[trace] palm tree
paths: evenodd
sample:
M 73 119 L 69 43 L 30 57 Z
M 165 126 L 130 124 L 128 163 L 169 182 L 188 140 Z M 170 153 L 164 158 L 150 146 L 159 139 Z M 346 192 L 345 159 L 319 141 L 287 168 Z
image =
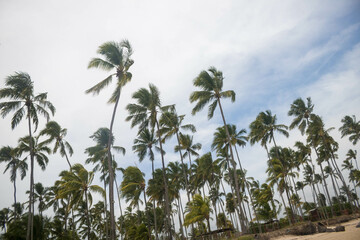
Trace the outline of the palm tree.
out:
M 193 115 L 202 110 L 208 103 L 213 102 L 209 105 L 208 114 L 208 119 L 211 119 L 213 117 L 215 109 L 219 104 L 219 107 L 228 140 L 230 142 L 231 137 L 230 136 L 227 126 L 221 103 L 221 98 L 230 98 L 233 103 L 235 100 L 235 92 L 231 90 L 222 91 L 224 78 L 222 72 L 217 70 L 215 67 L 210 67 L 208 71 L 203 71 L 195 78 L 193 82 L 194 86 L 198 87 L 202 90 L 192 92 L 190 96 L 190 103 L 196 102 L 195 106 L 192 110 Z M 237 176 L 234 170 L 235 188 L 239 207 L 241 212 L 241 206 L 239 189 Z M 247 232 L 247 230 L 244 221 L 244 216 L 242 212 L 240 214 L 240 219 L 242 231 Z M 230 151 L 231 161 L 233 168 L 236 169 L 232 147 L 230 147 Z
M 126 151 L 123 147 L 119 146 L 114 146 L 115 137 L 111 134 L 110 136 L 110 130 L 107 128 L 99 128 L 95 133 L 89 137 L 97 144 L 95 146 L 89 147 L 85 149 L 85 153 L 87 153 L 89 157 L 86 159 L 85 163 L 87 164 L 91 163 L 95 165 L 93 169 L 94 172 L 100 171 L 102 175 L 101 175 L 100 179 L 103 181 L 104 185 L 105 194 L 104 201 L 104 209 L 107 209 L 106 187 L 109 182 L 110 176 L 109 178 L 108 155 L 109 138 L 110 140 L 110 145 L 111 149 L 115 150 L 115 151 L 124 155 Z M 113 160 L 111 161 L 113 162 L 112 169 L 115 170 L 114 165 L 117 163 Z M 120 214 L 122 214 L 120 202 L 120 198 L 119 200 Z M 105 215 L 109 212 L 105 211 L 104 213 Z M 106 228 L 109 225 L 105 224 Z M 118 192 L 118 199 L 120 197 Z M 114 179 L 116 184 L 116 177 L 115 179 Z M 105 234 L 108 234 L 107 230 Z M 107 217 L 104 218 L 107 220 Z
M 159 121 L 161 127 L 161 133 L 164 134 L 164 140 L 170 139 L 173 135 L 176 135 L 177 141 L 177 146 L 175 151 L 179 152 L 182 165 L 184 165 L 183 156 L 182 151 L 181 153 L 180 136 L 180 129 L 185 130 L 189 130 L 193 133 L 196 132 L 196 127 L 192 124 L 190 124 L 182 125 L 182 122 L 185 116 L 186 115 L 180 115 L 179 117 L 175 111 L 170 111 L 172 112 L 164 112 L 161 117 Z M 188 201 L 190 201 L 190 195 L 188 183 L 188 177 L 184 167 L 183 170 L 183 174 L 184 176 L 186 189 L 187 193 Z
M 291 104 L 290 109 L 288 113 L 289 116 L 293 116 L 295 117 L 289 127 L 290 130 L 294 129 L 297 125 L 302 135 L 304 135 L 306 128 L 309 124 L 309 118 L 313 115 L 312 112 L 314 107 L 314 103 L 313 105 L 310 97 L 307 98 L 307 103 L 304 102 L 301 97 L 297 99 Z
M 25 115 L 28 120 L 28 128 L 30 139 L 32 136 L 32 128 L 31 121 L 34 126 L 34 131 L 36 131 L 38 126 L 38 114 L 43 115 L 48 121 L 50 116 L 47 110 L 51 111 L 53 116 L 55 112 L 55 108 L 47 99 L 47 93 L 41 93 L 35 96 L 34 93 L 34 87 L 29 74 L 22 72 L 15 72 L 15 74 L 7 77 L 5 83 L 6 88 L 0 89 L 0 98 L 8 99 L 11 101 L 0 102 L 0 113 L 3 118 L 8 115 L 11 111 L 15 111 L 11 121 L 12 130 L 20 123 Z M 30 157 L 31 161 L 30 168 L 30 189 L 29 202 L 32 202 L 33 195 L 34 173 L 34 156 L 32 143 L 30 141 Z M 32 225 L 33 227 L 32 220 L 33 210 L 30 206 L 29 209 L 27 231 L 27 240 L 32 239 L 33 234 Z
M 131 58 L 133 51 L 131 46 L 128 40 L 124 40 L 119 43 L 113 42 L 107 42 L 103 44 L 98 48 L 97 53 L 103 56 L 105 58 L 93 58 L 89 63 L 88 68 L 99 68 L 106 71 L 116 70 L 116 72 L 110 75 L 91 88 L 86 91 L 86 93 L 90 93 L 97 94 L 112 82 L 113 76 L 115 76 L 117 80 L 115 89 L 108 102 L 115 104 L 112 115 L 110 126 L 110 135 L 112 135 L 113 125 L 118 104 L 122 88 L 132 79 L 132 74 L 128 71 L 134 62 Z M 111 240 L 115 240 L 116 233 L 115 232 L 114 199 L 113 193 L 114 175 L 111 162 L 112 161 L 111 148 L 109 147 L 108 150 L 109 182 L 109 190 L 110 212 L 110 219 L 111 229 L 110 234 Z M 111 146 L 111 137 L 108 140 L 108 145 Z
M 21 181 L 26 176 L 26 172 L 28 168 L 28 167 L 27 163 L 23 160 L 19 159 L 19 155 L 16 148 L 15 149 L 9 146 L 5 146 L 7 147 L 2 147 L 0 150 L 0 163 L 7 163 L 6 167 L 5 168 L 4 173 L 8 171 L 10 168 L 10 180 L 13 184 L 14 190 L 14 208 L 15 218 L 17 218 L 16 210 L 15 208 L 17 204 L 16 197 L 16 182 L 17 174 L 18 170 L 20 173 Z
M 157 128 L 157 134 L 160 147 L 161 159 L 162 160 L 163 178 L 165 190 L 165 206 L 167 218 L 166 225 L 170 240 L 172 237 L 171 229 L 170 206 L 168 188 L 167 178 L 165 169 L 165 165 L 164 154 L 162 144 L 162 138 L 160 132 L 160 128 L 158 118 L 158 114 L 167 111 L 174 106 L 161 106 L 160 94 L 156 86 L 152 84 L 149 84 L 149 90 L 145 88 L 142 88 L 135 92 L 132 97 L 138 102 L 133 104 L 128 104 L 126 108 L 128 110 L 129 114 L 125 121 L 131 121 L 131 127 L 139 125 L 140 130 L 139 132 L 145 128 L 149 127 L 152 129 Z
M 199 155 L 196 151 L 201 149 L 202 145 L 199 143 L 197 143 L 193 144 L 193 136 L 187 135 L 189 134 L 184 134 L 180 133 L 179 136 L 180 146 L 175 146 L 175 152 L 180 152 L 180 150 L 184 150 L 183 157 L 184 158 L 188 156 L 189 158 L 189 165 L 191 166 L 192 164 L 191 159 L 191 155 L 194 156 L 198 157 Z M 191 176 L 191 171 L 190 174 Z
M 346 116 L 340 121 L 344 124 L 338 129 L 340 130 L 342 139 L 345 136 L 349 136 L 349 141 L 351 141 L 354 145 L 359 141 L 360 137 L 360 121 L 356 121 L 356 119 L 355 115 L 352 115 L 352 117 L 348 116 Z
M 87 226 L 87 234 L 88 240 L 90 239 L 90 235 L 91 227 L 89 216 L 89 204 L 91 207 L 92 201 L 92 197 L 91 192 L 101 193 L 104 197 L 104 190 L 100 186 L 96 185 L 91 185 L 94 178 L 94 172 L 88 171 L 80 164 L 74 164 L 69 171 L 62 171 L 60 174 L 61 180 L 59 184 L 60 190 L 58 193 L 58 198 L 66 198 L 71 195 L 71 201 L 67 210 L 68 212 L 72 206 L 78 206 L 84 201 L 86 205 L 85 211 Z
M 155 144 L 159 141 L 155 138 L 154 133 L 154 131 L 150 131 L 147 127 L 140 132 L 139 131 L 138 136 L 139 137 L 134 140 L 134 144 L 132 148 L 135 153 L 137 153 L 140 162 L 142 162 L 146 155 L 148 155 L 152 164 L 152 179 L 154 176 L 154 156 L 153 147 L 154 145 L 156 150 L 160 151 L 159 147 L 155 146 Z M 158 230 L 157 223 L 157 218 L 155 206 L 155 199 L 153 199 L 153 209 L 154 221 L 155 227 L 154 225 L 156 239 L 158 239 L 157 228 Z
M 356 167 L 357 170 L 359 170 L 358 164 L 357 161 L 357 156 L 356 158 L 357 154 L 357 151 L 355 150 L 349 149 L 347 154 L 345 155 L 347 156 L 346 160 L 351 160 L 352 162 L 352 158 L 354 160 Z
M 130 203 L 130 207 L 138 206 L 137 207 L 139 211 L 139 202 L 141 202 L 140 197 L 141 193 L 143 193 L 144 201 L 144 205 L 146 209 L 147 202 L 146 198 L 144 173 L 141 172 L 139 168 L 131 166 L 130 166 L 125 169 L 122 169 L 123 176 L 123 180 L 120 185 L 121 189 L 122 196 L 125 198 L 126 202 L 132 201 Z M 148 226 L 148 236 L 151 240 L 151 236 L 150 232 L 151 230 L 149 225 Z M 147 222 L 149 223 L 149 217 L 147 216 L 148 220 Z M 138 223 L 141 224 L 141 222 Z
M 188 226 L 193 223 L 197 223 L 206 220 L 208 225 L 208 231 L 211 232 L 210 223 L 210 214 L 212 210 L 210 206 L 210 201 L 207 197 L 203 198 L 200 194 L 195 194 L 192 201 L 188 203 L 187 207 L 186 208 L 186 212 L 188 212 L 185 217 L 184 226 Z
M 70 144 L 65 140 L 63 139 L 66 137 L 67 133 L 67 129 L 65 128 L 61 128 L 61 127 L 58 123 L 54 121 L 51 121 L 46 124 L 45 130 L 44 128 L 39 134 L 39 136 L 41 136 L 45 135 L 49 137 L 45 142 L 47 143 L 51 143 L 55 141 L 55 144 L 53 149 L 52 152 L 55 153 L 59 150 L 61 156 L 66 158 L 66 159 L 70 169 L 71 165 L 67 154 L 67 150 L 69 153 L 71 157 L 73 153 L 73 150 Z

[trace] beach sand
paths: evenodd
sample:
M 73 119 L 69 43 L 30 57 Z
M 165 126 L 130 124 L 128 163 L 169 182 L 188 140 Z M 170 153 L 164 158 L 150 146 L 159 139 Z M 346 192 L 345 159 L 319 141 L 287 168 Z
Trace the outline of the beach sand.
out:
M 340 224 L 345 227 L 345 231 L 343 232 L 333 232 L 319 233 L 311 235 L 299 236 L 289 235 L 273 238 L 270 239 L 280 240 L 360 240 L 360 228 L 356 228 L 356 226 L 360 221 L 360 219 L 356 219 L 351 221 Z M 334 227 L 336 226 L 332 226 L 330 227 Z

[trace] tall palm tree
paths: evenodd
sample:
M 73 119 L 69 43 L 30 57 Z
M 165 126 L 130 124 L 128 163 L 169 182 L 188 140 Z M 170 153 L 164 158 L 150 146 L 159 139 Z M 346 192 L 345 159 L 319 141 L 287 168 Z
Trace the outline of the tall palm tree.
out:
M 162 137 L 160 131 L 160 127 L 158 118 L 158 114 L 160 114 L 174 107 L 172 106 L 162 106 L 160 99 L 160 93 L 155 85 L 149 83 L 149 90 L 145 88 L 142 88 L 135 92 L 132 97 L 138 103 L 128 104 L 126 108 L 130 114 L 126 119 L 126 121 L 131 121 L 131 127 L 138 125 L 140 130 L 139 132 L 143 129 L 149 127 L 153 129 L 157 128 L 157 135 L 159 142 L 162 164 L 163 174 L 163 178 L 165 190 L 165 208 L 167 217 L 166 226 L 170 239 L 172 238 L 171 225 L 170 210 L 170 206 L 168 188 L 167 178 L 166 174 L 165 167 L 164 153 L 162 145 Z
M 16 212 L 17 212 L 15 208 L 17 204 L 16 197 L 16 182 L 17 174 L 18 170 L 20 173 L 21 180 L 26 176 L 26 172 L 28 168 L 28 167 L 27 163 L 23 160 L 19 159 L 19 157 L 18 150 L 13 148 L 9 146 L 5 146 L 0 149 L 0 163 L 7 163 L 6 167 L 5 168 L 4 173 L 10 170 L 10 180 L 13 184 L 14 190 L 14 208 L 15 218 L 17 218 Z
M 90 239 L 91 226 L 89 216 L 89 207 L 92 203 L 92 197 L 91 192 L 101 193 L 104 197 L 104 190 L 100 186 L 96 185 L 91 185 L 94 178 L 94 172 L 88 171 L 80 164 L 74 164 L 69 171 L 62 171 L 60 174 L 61 179 L 59 184 L 60 190 L 58 193 L 58 198 L 66 198 L 71 195 L 71 201 L 67 210 L 68 212 L 72 206 L 78 206 L 84 201 L 86 205 L 85 212 L 86 216 L 87 228 L 87 234 L 88 240 Z
M 97 53 L 103 56 L 105 58 L 93 58 L 89 63 L 88 68 L 98 68 L 107 71 L 115 70 L 116 72 L 110 75 L 91 88 L 86 91 L 86 93 L 90 93 L 97 94 L 112 82 L 113 76 L 117 79 L 116 86 L 114 91 L 108 102 L 114 105 L 110 126 L 110 135 L 112 135 L 113 125 L 117 108 L 119 101 L 122 88 L 132 79 L 132 74 L 128 71 L 134 62 L 131 58 L 133 51 L 131 46 L 128 40 L 124 40 L 119 43 L 115 42 L 107 42 L 98 47 Z M 114 203 L 113 185 L 114 183 L 114 174 L 111 162 L 112 161 L 111 148 L 109 147 L 108 152 L 109 180 L 109 190 L 110 212 L 110 221 L 111 229 L 110 234 L 111 240 L 115 240 L 116 232 L 115 226 Z M 111 146 L 111 137 L 108 140 L 108 147 Z
M 193 136 L 187 135 L 189 134 L 184 134 L 180 133 L 179 136 L 180 145 L 179 146 L 175 146 L 175 152 L 180 152 L 180 149 L 186 151 L 182 154 L 184 158 L 188 156 L 189 158 L 189 164 L 191 167 L 192 163 L 191 160 L 191 156 L 195 156 L 198 157 L 199 155 L 196 151 L 201 149 L 202 146 L 201 143 L 197 143 L 193 144 Z
M 154 165 L 154 157 L 153 146 L 154 146 L 156 150 L 160 151 L 160 148 L 155 145 L 158 141 L 155 137 L 153 129 L 151 132 L 147 127 L 140 132 L 139 131 L 138 136 L 139 137 L 134 140 L 134 144 L 132 148 L 135 153 L 137 153 L 140 162 L 142 162 L 146 155 L 148 155 L 152 164 L 152 178 L 154 178 L 154 170 L 155 172 Z M 157 216 L 156 212 L 155 199 L 153 199 L 153 203 L 154 227 L 156 240 L 158 239 L 157 226 Z
M 30 138 L 32 137 L 32 122 L 34 127 L 34 131 L 36 131 L 39 123 L 38 114 L 44 115 L 48 122 L 50 116 L 47 110 L 51 111 L 53 116 L 55 112 L 55 108 L 47 99 L 47 93 L 41 93 L 37 95 L 34 95 L 34 87 L 29 74 L 22 72 L 15 72 L 15 74 L 7 77 L 5 83 L 6 88 L 0 89 L 0 99 L 5 98 L 11 101 L 0 102 L 0 113 L 3 118 L 8 115 L 11 111 L 15 111 L 11 121 L 12 130 L 20 123 L 25 115 L 28 120 L 28 130 Z M 34 159 L 33 148 L 30 144 L 30 157 L 31 161 L 30 168 L 30 189 L 29 202 L 32 202 L 33 195 L 34 173 L 33 169 L 34 165 Z M 30 206 L 29 209 L 27 231 L 27 240 L 32 239 L 33 234 L 32 225 L 33 227 L 32 220 L 33 210 Z
M 294 118 L 292 122 L 289 127 L 290 130 L 294 129 L 297 125 L 302 135 L 304 135 L 306 128 L 309 124 L 309 118 L 313 115 L 312 110 L 313 112 L 314 104 L 313 105 L 310 97 L 307 98 L 307 102 L 306 105 L 302 98 L 297 99 L 291 104 L 290 109 L 288 113 L 289 116 L 294 116 Z
M 355 145 L 360 139 L 360 121 L 356 121 L 356 119 L 355 115 L 351 115 L 353 116 L 351 117 L 347 115 L 340 121 L 344 124 L 338 129 L 340 130 L 342 139 L 345 136 L 349 136 L 349 141 L 350 141 Z
M 217 70 L 215 67 L 210 67 L 207 71 L 203 71 L 195 78 L 193 82 L 194 86 L 198 87 L 202 90 L 192 92 L 190 96 L 190 103 L 196 102 L 195 106 L 192 110 L 193 115 L 202 110 L 207 104 L 211 102 L 208 109 L 208 119 L 211 119 L 213 117 L 216 107 L 219 106 L 220 111 L 223 122 L 226 132 L 229 143 L 231 138 L 228 130 L 227 125 L 221 103 L 221 99 L 226 98 L 230 98 L 233 103 L 235 100 L 235 92 L 231 90 L 223 91 L 223 82 L 224 78 L 222 72 Z M 241 207 L 239 188 L 237 176 L 234 170 L 235 188 L 239 207 L 241 211 Z M 243 213 L 241 212 L 240 217 L 241 227 L 243 232 L 247 232 L 247 230 L 244 221 L 245 218 Z M 232 147 L 230 147 L 230 151 L 231 161 L 233 168 L 236 169 Z
M 71 157 L 73 153 L 73 150 L 71 146 L 64 138 L 66 137 L 67 133 L 67 129 L 65 128 L 61 128 L 61 127 L 58 123 L 54 121 L 49 121 L 46 125 L 44 129 L 39 133 L 39 136 L 47 135 L 46 136 L 50 137 L 44 142 L 49 143 L 55 142 L 54 148 L 53 148 L 52 152 L 55 153 L 59 150 L 61 156 L 66 158 L 66 159 L 70 169 L 71 165 L 67 154 L 67 150 L 69 153 Z

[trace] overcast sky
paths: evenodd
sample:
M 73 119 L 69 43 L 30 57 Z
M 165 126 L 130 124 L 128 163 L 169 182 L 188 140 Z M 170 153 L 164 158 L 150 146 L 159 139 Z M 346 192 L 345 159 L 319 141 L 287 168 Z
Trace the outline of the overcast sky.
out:
M 348 149 L 354 147 L 345 139 L 341 139 L 338 130 L 345 115 L 355 115 L 360 119 L 360 1 L 352 1 L 204 1 L 185 0 L 181 1 L 84 1 L 54 0 L 40 1 L 0 0 L 0 88 L 4 87 L 4 79 L 16 71 L 26 71 L 34 81 L 35 93 L 48 92 L 48 98 L 56 107 L 55 121 L 68 130 L 67 140 L 73 146 L 75 153 L 69 161 L 83 163 L 86 158 L 84 149 L 95 144 L 89 138 L 99 127 L 109 127 L 113 105 L 106 104 L 115 85 L 110 86 L 97 96 L 85 95 L 85 91 L 107 76 L 107 72 L 95 69 L 87 70 L 87 64 L 91 58 L 96 56 L 97 47 L 107 41 L 130 40 L 134 50 L 133 58 L 135 62 L 131 69 L 134 79 L 123 89 L 114 126 L 115 144 L 125 147 L 127 151 L 125 157 L 116 155 L 116 159 L 120 168 L 136 164 L 149 178 L 150 160 L 139 163 L 131 148 L 137 129 L 130 129 L 130 124 L 124 120 L 127 115 L 125 106 L 132 101 L 131 95 L 138 89 L 152 83 L 159 88 L 163 105 L 176 104 L 178 114 L 186 114 L 185 123 L 192 123 L 198 128 L 193 141 L 203 143 L 202 153 L 209 151 L 214 130 L 222 124 L 218 110 L 212 120 L 207 121 L 207 109 L 191 117 L 190 93 L 195 90 L 191 82 L 201 71 L 213 66 L 222 71 L 225 77 L 224 90 L 233 89 L 236 93 L 236 102 L 223 101 L 225 114 L 229 123 L 236 124 L 238 129 L 247 128 L 259 112 L 269 109 L 278 116 L 278 123 L 291 124 L 291 118 L 287 116 L 290 104 L 298 97 L 311 97 L 315 105 L 315 113 L 322 116 L 327 128 L 335 127 L 332 134 L 340 143 L 339 157 L 342 162 Z M 248 174 L 263 182 L 266 178 L 266 151 L 259 146 L 246 147 L 239 152 Z M 66 160 L 57 155 L 51 155 L 46 171 L 35 169 L 35 183 L 40 181 L 46 186 L 51 186 L 57 178 L 60 171 L 68 168 Z M 16 146 L 18 139 L 28 133 L 25 118 L 14 131 L 10 127 L 11 114 L 0 121 L 0 146 Z M 0 208 L 11 206 L 13 201 L 12 188 L 7 174 L 0 174 Z M 280 146 L 293 146 L 295 140 L 303 139 L 297 130 L 292 130 L 289 139 L 277 136 Z M 27 201 L 24 193 L 28 188 L 28 176 L 18 184 L 18 201 Z M 166 144 L 166 162 L 178 160 L 178 155 L 173 153 L 173 143 Z M 0 173 L 6 168 L 3 163 L 0 167 Z M 40 123 L 39 130 L 44 126 L 44 119 Z M 161 166 L 158 156 L 156 166 Z

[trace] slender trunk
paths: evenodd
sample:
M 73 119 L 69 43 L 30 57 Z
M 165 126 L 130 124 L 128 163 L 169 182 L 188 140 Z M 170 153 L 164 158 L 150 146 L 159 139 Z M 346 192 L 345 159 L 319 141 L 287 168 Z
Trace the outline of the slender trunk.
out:
M 104 188 L 105 192 L 104 199 L 104 216 L 105 232 L 105 239 L 107 240 L 109 236 L 108 235 L 108 225 L 107 210 L 107 205 L 106 190 L 107 190 L 106 186 L 106 182 L 105 179 L 106 179 L 104 176 Z M 105 174 L 104 171 L 103 174 Z
M 155 118 L 158 132 L 159 143 L 160 147 L 162 164 L 163 174 L 163 178 L 165 190 L 165 209 L 167 217 L 166 225 L 165 225 L 169 235 L 169 239 L 172 239 L 171 223 L 170 212 L 170 204 L 169 199 L 168 186 L 164 158 L 162 145 L 162 141 L 160 133 L 160 129 L 159 124 L 157 118 L 156 120 Z
M 119 186 L 117 182 L 116 177 L 115 178 L 115 185 L 117 192 L 118 201 L 120 213 L 121 218 L 123 216 L 122 211 L 121 203 L 120 201 L 120 197 Z M 120 223 L 120 230 L 122 227 L 122 223 Z
M 148 229 L 148 236 L 150 240 L 151 238 L 151 233 L 150 220 L 149 216 L 148 211 L 146 211 L 147 202 L 146 197 L 145 186 L 143 190 L 144 200 L 145 206 L 144 210 L 146 213 Z
M 86 219 L 87 223 L 88 227 L 87 225 L 87 230 L 88 240 L 90 240 L 91 227 L 90 222 L 89 213 L 88 200 L 87 191 L 85 191 L 85 195 L 86 207 Z
M 70 169 L 72 166 L 70 163 L 68 156 L 66 152 L 67 151 L 63 151 L 65 152 L 65 156 L 68 164 L 69 166 Z
M 240 209 L 240 223 L 242 231 L 242 232 L 247 233 L 248 231 L 244 223 L 245 218 L 241 206 L 240 195 L 239 190 L 238 177 L 236 173 L 236 167 L 234 159 L 235 159 L 234 156 L 231 144 L 229 144 L 229 146 L 231 157 L 231 162 L 234 169 L 235 190 L 237 197 L 238 205 Z M 219 106 L 226 133 L 228 142 L 230 143 L 230 135 L 228 130 L 226 121 L 224 115 L 221 103 L 219 96 L 217 99 Z
M 291 216 L 289 216 L 290 214 L 288 212 L 284 199 L 282 195 L 282 192 L 280 192 L 280 195 L 284 206 L 285 212 L 286 212 L 288 217 L 289 225 L 292 225 L 293 224 L 291 220 Z
M 185 239 L 185 233 L 184 235 L 183 225 L 181 217 L 181 213 L 180 204 L 179 198 L 177 199 L 178 201 L 178 210 L 179 226 L 182 237 L 181 235 L 181 239 Z
M 17 203 L 16 200 L 16 174 L 15 172 L 15 176 L 13 184 L 14 186 L 14 216 L 16 220 L 17 218 L 16 203 Z
M 115 216 L 114 211 L 114 173 L 112 163 L 111 147 L 112 145 L 112 135 L 113 125 L 117 108 L 120 97 L 121 92 L 121 88 L 120 88 L 118 93 L 113 111 L 110 126 L 109 133 L 108 146 L 107 144 L 108 150 L 108 157 L 109 181 L 109 195 L 110 215 L 110 238 L 111 240 L 115 240 L 116 238 Z
M 27 235 L 26 240 L 33 240 L 33 212 L 32 205 L 33 199 L 34 171 L 34 152 L 32 138 L 31 122 L 30 113 L 30 107 L 31 106 L 27 105 L 27 113 L 28 123 L 29 137 L 30 157 L 31 164 L 30 169 L 30 185 L 29 204 L 28 218 L 27 229 Z
M 155 239 L 157 240 L 159 239 L 158 236 L 157 230 L 158 232 L 157 224 L 157 220 L 156 211 L 155 200 L 153 197 L 153 209 L 154 219 L 155 235 Z M 152 159 L 151 163 L 152 161 L 152 177 L 154 180 L 154 162 Z

